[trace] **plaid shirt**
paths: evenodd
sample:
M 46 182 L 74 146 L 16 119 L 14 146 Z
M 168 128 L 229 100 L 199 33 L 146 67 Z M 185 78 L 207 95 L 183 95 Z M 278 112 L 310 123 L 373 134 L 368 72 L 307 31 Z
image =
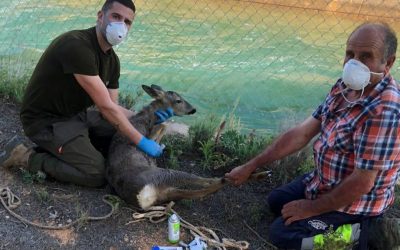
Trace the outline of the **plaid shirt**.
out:
M 369 193 L 365 194 L 351 204 L 337 210 L 345 213 L 372 216 L 382 214 L 394 201 L 394 189 L 400 166 L 400 92 L 395 81 L 391 76 L 387 76 L 375 86 L 368 96 L 363 97 L 355 103 L 339 109 L 341 103 L 346 102 L 340 92 L 345 88 L 340 78 L 323 103 L 313 112 L 313 117 L 321 121 L 321 132 L 313 147 L 316 167 L 314 171 L 307 175 L 304 180 L 306 187 L 305 194 L 308 199 L 315 199 L 320 195 L 328 192 L 338 185 L 357 168 L 365 170 L 374 170 L 378 171 L 373 187 Z

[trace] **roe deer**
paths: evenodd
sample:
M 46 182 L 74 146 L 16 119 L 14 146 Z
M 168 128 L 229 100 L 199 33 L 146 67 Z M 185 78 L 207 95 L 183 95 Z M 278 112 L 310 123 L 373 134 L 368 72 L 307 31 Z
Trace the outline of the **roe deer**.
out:
M 107 167 L 107 178 L 109 183 L 119 196 L 128 203 L 137 206 L 145 210 L 154 205 L 173 200 L 200 198 L 217 191 L 225 185 L 225 180 L 222 178 L 204 178 L 185 172 L 157 167 L 156 160 L 148 156 L 137 148 L 121 134 L 117 132 L 112 139 L 109 151 Z M 196 109 L 175 92 L 162 90 L 160 86 L 154 85 L 149 86 L 141 85 L 145 92 L 155 99 L 138 113 L 129 119 L 135 128 L 145 136 L 154 139 L 159 142 L 165 130 L 165 126 L 155 124 L 158 117 L 154 114 L 156 110 L 171 108 L 176 116 L 188 115 L 196 113 Z M 151 134 L 155 134 L 159 138 L 156 138 Z

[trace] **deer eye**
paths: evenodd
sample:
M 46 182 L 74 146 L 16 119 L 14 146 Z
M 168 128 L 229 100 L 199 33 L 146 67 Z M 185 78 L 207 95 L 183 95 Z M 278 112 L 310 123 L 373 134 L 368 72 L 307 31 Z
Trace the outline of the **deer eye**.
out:
M 179 103 L 183 103 L 181 102 L 183 101 L 179 100 L 174 101 L 179 104 Z

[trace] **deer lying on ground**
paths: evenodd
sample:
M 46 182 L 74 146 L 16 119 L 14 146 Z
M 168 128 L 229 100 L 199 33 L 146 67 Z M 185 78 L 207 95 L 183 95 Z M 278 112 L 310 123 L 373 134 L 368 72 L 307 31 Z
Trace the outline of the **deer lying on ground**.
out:
M 107 178 L 109 183 L 119 196 L 128 203 L 139 207 L 145 210 L 152 206 L 174 200 L 200 198 L 215 192 L 222 188 L 225 184 L 224 178 L 204 178 L 185 172 L 169 169 L 159 168 L 155 159 L 148 156 L 133 145 L 126 137 L 118 132 L 112 139 L 108 155 L 107 172 Z M 130 121 L 137 130 L 143 135 L 159 142 L 164 134 L 165 126 L 159 125 L 155 125 L 158 118 L 154 113 L 160 109 L 166 110 L 167 108 L 171 108 L 176 116 L 180 116 L 193 114 L 197 111 L 176 92 L 162 90 L 160 86 L 154 85 L 149 86 L 141 85 L 145 92 L 155 99 L 138 113 L 129 119 Z

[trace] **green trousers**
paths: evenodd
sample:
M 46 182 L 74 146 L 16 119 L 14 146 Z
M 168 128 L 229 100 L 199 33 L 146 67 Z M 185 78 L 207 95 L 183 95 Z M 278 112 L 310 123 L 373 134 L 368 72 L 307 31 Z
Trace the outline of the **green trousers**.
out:
M 29 137 L 38 147 L 29 159 L 29 170 L 35 172 L 40 170 L 59 181 L 90 187 L 99 187 L 105 185 L 105 159 L 110 141 L 116 130 L 105 120 L 102 117 L 98 111 L 93 110 L 85 112 L 82 112 L 68 120 L 57 122 L 39 132 L 35 135 Z

